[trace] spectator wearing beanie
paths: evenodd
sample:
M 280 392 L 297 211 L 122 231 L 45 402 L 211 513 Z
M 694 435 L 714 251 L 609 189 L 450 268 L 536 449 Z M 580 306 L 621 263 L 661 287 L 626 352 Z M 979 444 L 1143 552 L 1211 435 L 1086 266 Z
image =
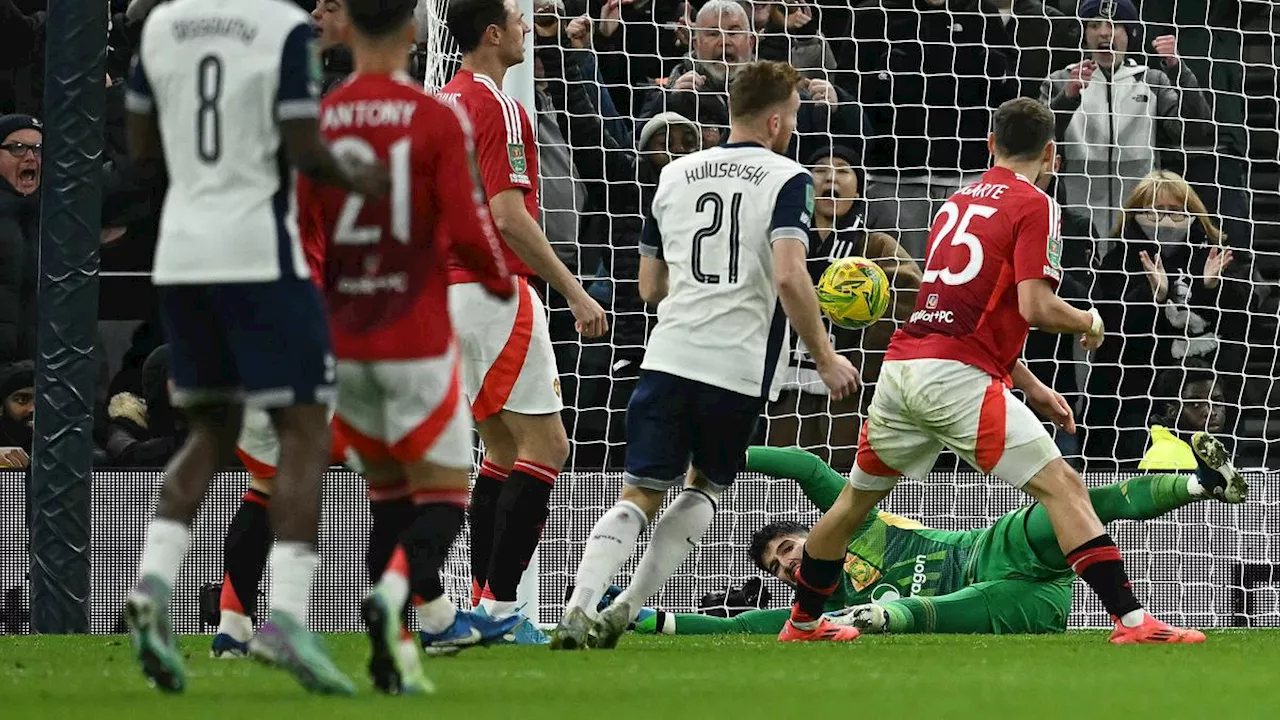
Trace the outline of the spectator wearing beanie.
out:
M 0 454 L 0 468 L 25 468 L 29 465 L 33 436 L 34 400 L 34 366 L 32 361 L 24 360 L 0 368 Z
M 39 196 L 43 134 L 40 121 L 28 115 L 13 114 L 0 117 L 0 363 L 33 358 L 35 337 L 35 310 L 38 268 Z
M 1196 76 L 1179 59 L 1174 35 L 1162 35 L 1144 45 L 1144 32 L 1132 0 L 1084 0 L 1077 15 L 1084 24 L 1083 41 L 1086 59 L 1053 72 L 1041 87 L 1041 99 L 1055 111 L 1058 137 L 1065 162 L 1060 177 L 1065 203 L 1089 208 L 1095 229 L 1104 237 L 1119 220 L 1124 201 L 1147 174 L 1162 167 L 1160 149 L 1179 150 L 1186 146 L 1212 145 L 1212 126 L 1208 122 L 1212 110 Z M 1159 58 L 1160 69 L 1150 69 L 1145 62 L 1146 51 Z

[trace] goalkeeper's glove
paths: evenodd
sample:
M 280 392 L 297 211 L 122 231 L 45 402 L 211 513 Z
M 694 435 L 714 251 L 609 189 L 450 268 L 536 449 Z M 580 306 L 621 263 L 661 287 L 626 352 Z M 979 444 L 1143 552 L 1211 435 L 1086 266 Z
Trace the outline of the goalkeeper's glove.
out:
M 676 634 L 676 614 L 650 608 L 642 608 L 634 624 L 633 631 L 639 634 Z
M 886 609 L 879 605 L 873 603 L 869 604 L 857 605 L 823 614 L 826 619 L 836 625 L 854 627 L 865 632 L 874 634 L 888 632 L 888 614 Z

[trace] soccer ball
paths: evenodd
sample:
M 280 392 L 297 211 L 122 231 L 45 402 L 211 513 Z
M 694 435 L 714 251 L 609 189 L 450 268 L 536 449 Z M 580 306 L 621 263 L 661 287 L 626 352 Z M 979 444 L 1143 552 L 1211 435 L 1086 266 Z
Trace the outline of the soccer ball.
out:
M 816 287 L 819 303 L 824 313 L 834 324 L 847 329 L 859 329 L 867 327 L 881 319 L 890 304 L 891 296 L 889 280 L 880 266 L 864 257 L 847 257 L 835 261 L 824 271 Z

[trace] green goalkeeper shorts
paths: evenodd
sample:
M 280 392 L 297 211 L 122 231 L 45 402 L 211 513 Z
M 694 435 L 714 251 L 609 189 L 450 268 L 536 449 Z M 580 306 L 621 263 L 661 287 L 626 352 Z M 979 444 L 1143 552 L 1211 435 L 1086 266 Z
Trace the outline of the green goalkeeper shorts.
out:
M 1026 507 L 1005 515 L 978 537 L 970 550 L 966 575 L 969 585 L 982 593 L 988 602 L 993 628 L 996 633 L 1039 633 L 1064 631 L 1070 611 L 1075 574 L 1069 570 L 1047 567 L 1036 555 L 1028 538 L 1025 519 L 1031 507 Z

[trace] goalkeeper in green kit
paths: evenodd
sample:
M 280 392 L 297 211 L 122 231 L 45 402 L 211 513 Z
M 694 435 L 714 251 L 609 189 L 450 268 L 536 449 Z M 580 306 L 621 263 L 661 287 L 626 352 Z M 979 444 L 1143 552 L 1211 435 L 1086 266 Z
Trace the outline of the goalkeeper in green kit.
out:
M 1004 515 L 987 528 L 970 531 L 946 531 L 927 528 L 910 519 L 873 509 L 849 544 L 838 587 L 826 606 L 828 620 L 867 632 L 924 633 L 1044 633 L 1065 631 L 1075 576 L 1061 550 L 1044 507 L 1036 503 Z M 1090 501 L 1101 521 L 1155 518 L 1197 501 L 1212 499 L 1228 503 L 1243 503 L 1249 488 L 1235 471 L 1221 472 L 1201 464 L 1194 474 L 1152 474 L 1089 490 Z M 812 454 L 798 449 L 752 447 L 748 451 L 746 471 L 795 480 L 816 509 L 826 512 L 846 485 L 848 480 Z M 686 634 L 743 633 L 777 635 L 790 615 L 790 608 L 749 611 L 731 618 L 643 611 L 635 629 L 641 633 Z M 753 535 L 749 553 L 757 566 L 793 586 L 808 528 L 793 522 L 767 524 Z

